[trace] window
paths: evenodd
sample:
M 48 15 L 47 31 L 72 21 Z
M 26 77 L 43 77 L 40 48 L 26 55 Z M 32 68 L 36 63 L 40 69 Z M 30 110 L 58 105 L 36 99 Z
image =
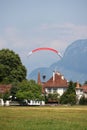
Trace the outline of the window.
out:
M 53 88 L 53 93 L 57 93 L 57 88 Z
M 51 88 L 47 88 L 49 94 L 50 92 L 51 94 Z

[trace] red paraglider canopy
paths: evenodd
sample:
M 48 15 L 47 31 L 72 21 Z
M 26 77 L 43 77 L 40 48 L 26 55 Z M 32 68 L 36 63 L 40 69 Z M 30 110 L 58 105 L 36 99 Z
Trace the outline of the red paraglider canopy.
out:
M 47 50 L 52 51 L 58 54 L 58 51 L 52 48 L 48 48 L 44 47 L 45 48 L 37 48 L 31 51 L 34 52 L 43 50 Z
M 61 57 L 63 56 L 56 50 L 52 48 L 44 47 L 41 48 L 37 48 L 28 53 L 29 57 L 32 53 L 39 51 L 46 50 L 51 51 L 57 54 Z

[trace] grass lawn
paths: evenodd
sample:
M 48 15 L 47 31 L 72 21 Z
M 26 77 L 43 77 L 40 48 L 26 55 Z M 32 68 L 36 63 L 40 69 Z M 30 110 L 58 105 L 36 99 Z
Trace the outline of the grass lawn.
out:
M 58 106 L 56 107 L 52 106 L 50 107 L 0 107 L 0 130 L 87 130 L 87 106 Z

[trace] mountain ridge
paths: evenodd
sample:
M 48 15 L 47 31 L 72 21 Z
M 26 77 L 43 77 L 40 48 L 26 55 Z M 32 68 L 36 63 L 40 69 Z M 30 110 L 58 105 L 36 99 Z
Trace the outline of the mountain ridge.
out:
M 47 68 L 41 67 L 34 70 L 33 70 L 29 76 L 29 80 L 30 79 L 38 80 L 36 78 L 38 74 L 38 70 L 41 74 L 41 78 L 43 74 L 43 72 L 46 76 L 46 80 L 48 80 L 52 75 L 52 73 L 55 69 L 55 71 L 59 71 L 60 73 L 64 75 L 67 80 L 78 81 L 81 83 L 85 82 L 86 80 L 87 82 L 87 60 L 86 62 L 87 56 L 87 39 L 79 39 L 81 40 L 77 40 L 73 42 L 67 47 L 65 51 L 62 59 L 53 64 L 49 67 Z

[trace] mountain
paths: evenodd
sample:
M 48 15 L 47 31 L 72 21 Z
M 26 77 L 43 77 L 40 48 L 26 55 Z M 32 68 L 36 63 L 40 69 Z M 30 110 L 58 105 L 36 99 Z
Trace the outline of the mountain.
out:
M 86 73 L 87 73 L 87 59 L 86 61 L 87 57 L 87 40 L 79 40 L 74 42 L 69 46 L 68 47 L 65 52 L 64 56 L 61 62 L 63 63 L 61 64 L 65 64 L 64 65 L 67 69 L 79 72 Z
M 49 79 L 52 74 L 52 70 L 49 68 L 44 67 L 42 68 L 38 68 L 32 71 L 30 75 L 29 74 L 29 79 L 33 79 L 37 81 L 38 73 L 39 72 L 40 72 L 41 80 L 42 81 L 47 81 Z M 43 76 L 45 76 L 44 80 L 43 77 Z
M 40 72 L 42 77 L 43 77 L 43 74 L 46 75 L 46 79 L 44 80 L 47 80 L 52 76 L 52 72 L 55 70 L 60 72 L 60 73 L 64 75 L 67 80 L 78 81 L 81 83 L 85 83 L 83 82 L 87 81 L 87 39 L 81 39 L 83 40 L 78 40 L 69 45 L 65 51 L 65 52 L 62 59 L 57 62 L 53 64 L 48 68 L 39 68 L 33 71 L 29 76 L 30 79 L 38 80 L 37 79 L 38 72 Z

